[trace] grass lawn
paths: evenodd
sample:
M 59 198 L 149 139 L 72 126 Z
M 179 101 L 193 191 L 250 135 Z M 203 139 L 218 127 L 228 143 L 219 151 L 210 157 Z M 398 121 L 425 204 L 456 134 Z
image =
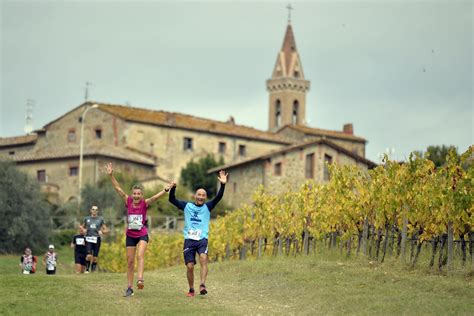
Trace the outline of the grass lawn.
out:
M 272 315 L 276 314 L 295 315 L 387 314 L 424 315 L 428 314 L 443 315 L 474 315 L 474 274 L 466 268 L 446 275 L 429 271 L 422 268 L 411 270 L 389 261 L 382 265 L 357 259 L 343 259 L 334 255 L 254 259 L 210 264 L 208 283 L 209 295 L 186 298 L 187 286 L 184 266 L 173 267 L 145 273 L 145 289 L 141 291 L 135 290 L 135 296 L 128 298 L 122 297 L 126 284 L 126 274 L 98 273 L 76 276 L 72 271 L 72 250 L 60 249 L 58 274 L 54 276 L 45 275 L 43 265 L 39 264 L 38 273 L 34 275 L 21 275 L 18 268 L 19 256 L 0 256 L 0 314 L 41 315 L 45 314 L 76 315 L 137 315 L 141 314 L 180 315 L 186 314 L 205 315 Z

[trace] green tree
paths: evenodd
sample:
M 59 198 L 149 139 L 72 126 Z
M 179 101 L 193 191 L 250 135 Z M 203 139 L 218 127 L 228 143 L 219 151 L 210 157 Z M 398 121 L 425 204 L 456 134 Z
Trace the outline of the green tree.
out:
M 207 156 L 201 158 L 195 163 L 192 159 L 181 171 L 181 180 L 184 185 L 194 192 L 195 191 L 200 188 L 206 189 L 208 196 L 214 196 L 217 191 L 217 178 L 215 174 L 209 174 L 208 171 L 210 169 L 218 166 L 224 164 L 222 156 L 219 161 L 216 161 L 213 155 L 208 154 Z
M 47 246 L 51 231 L 50 214 L 50 205 L 45 201 L 45 197 L 40 190 L 39 184 L 17 169 L 13 163 L 0 161 L 0 217 L 3 219 L 0 223 L 0 253 L 23 252 L 24 248 L 28 246 L 32 248 L 33 252 L 38 253 Z
M 428 147 L 424 153 L 425 158 L 430 160 L 434 163 L 436 168 L 442 167 L 446 162 L 446 158 L 449 152 L 452 150 L 456 153 L 456 156 L 459 156 L 456 147 L 452 145 L 448 146 L 444 145 L 440 146 L 438 145 L 436 146 L 428 146 Z M 423 156 L 421 152 L 417 151 L 416 150 L 415 154 L 421 156 L 419 157 Z

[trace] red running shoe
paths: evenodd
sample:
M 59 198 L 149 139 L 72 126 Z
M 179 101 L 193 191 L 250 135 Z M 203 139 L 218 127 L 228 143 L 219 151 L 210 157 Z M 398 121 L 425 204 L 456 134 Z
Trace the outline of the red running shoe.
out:
M 192 291 L 190 290 L 187 294 L 186 296 L 189 297 L 194 297 L 195 295 L 195 293 L 193 289 Z
M 137 288 L 141 290 L 142 289 L 144 288 L 144 280 L 140 279 L 142 280 L 138 280 L 137 283 Z

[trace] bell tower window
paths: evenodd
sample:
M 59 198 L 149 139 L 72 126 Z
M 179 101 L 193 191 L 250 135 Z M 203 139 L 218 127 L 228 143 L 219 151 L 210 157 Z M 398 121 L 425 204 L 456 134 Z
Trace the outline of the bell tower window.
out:
M 276 101 L 275 108 L 275 121 L 276 127 L 280 127 L 281 125 L 281 102 L 278 98 Z
M 298 116 L 299 104 L 298 100 L 295 100 L 293 103 L 293 107 L 292 120 L 292 124 L 296 125 L 298 122 Z

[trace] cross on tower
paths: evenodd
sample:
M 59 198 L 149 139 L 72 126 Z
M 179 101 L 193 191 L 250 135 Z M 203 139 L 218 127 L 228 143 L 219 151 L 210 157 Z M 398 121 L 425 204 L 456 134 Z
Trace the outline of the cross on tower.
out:
M 290 25 L 291 21 L 291 10 L 293 10 L 293 6 L 292 8 L 291 4 L 289 4 L 285 7 L 288 9 L 288 22 Z

